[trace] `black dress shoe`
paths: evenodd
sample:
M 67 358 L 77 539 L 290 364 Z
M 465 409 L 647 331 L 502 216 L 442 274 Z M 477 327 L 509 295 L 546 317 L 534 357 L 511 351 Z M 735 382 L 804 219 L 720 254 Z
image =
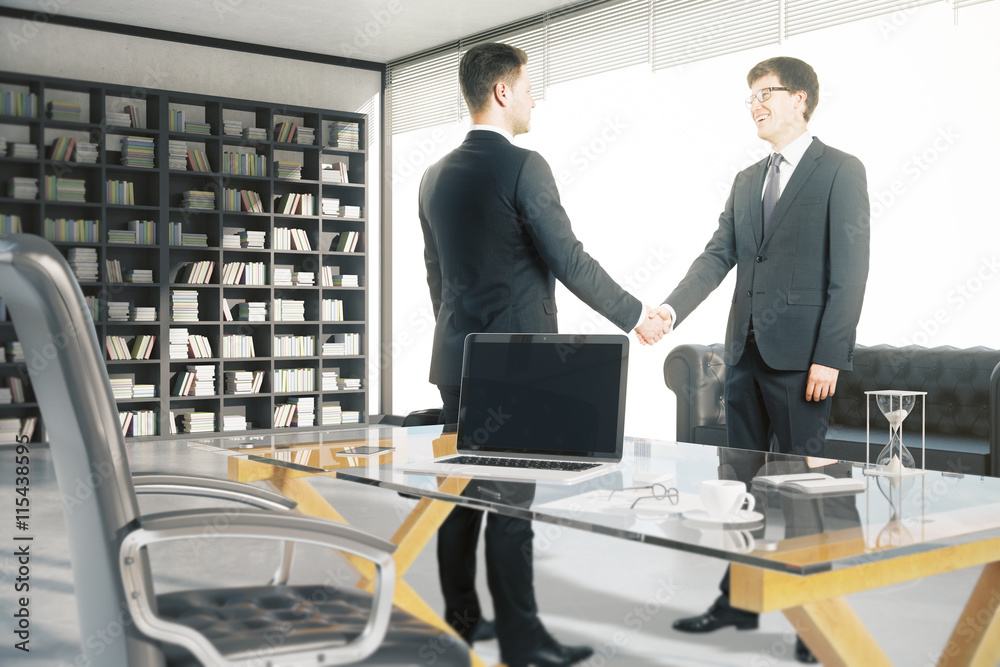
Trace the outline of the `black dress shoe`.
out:
M 550 639 L 540 648 L 520 659 L 507 660 L 508 667 L 566 667 L 580 662 L 593 655 L 593 649 L 588 646 L 572 646 L 562 645 L 554 639 Z
M 467 632 L 461 634 L 467 644 L 472 645 L 477 641 L 484 641 L 496 639 L 496 629 L 494 621 L 480 618 L 472 628 Z
M 803 642 L 801 638 L 797 636 L 795 651 L 795 658 L 797 662 L 808 664 L 817 664 L 818 660 L 817 659 L 807 645 Z
M 703 615 L 679 619 L 673 623 L 673 629 L 689 633 L 708 633 L 727 626 L 734 626 L 740 630 L 756 629 L 758 625 L 758 615 L 753 613 L 740 610 L 730 607 L 723 607 L 715 603 Z

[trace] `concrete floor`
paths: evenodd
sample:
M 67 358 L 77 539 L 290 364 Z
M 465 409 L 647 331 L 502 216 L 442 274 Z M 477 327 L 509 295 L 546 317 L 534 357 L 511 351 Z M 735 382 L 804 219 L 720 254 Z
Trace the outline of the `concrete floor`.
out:
M 674 619 L 702 612 L 717 595 L 717 585 L 726 565 L 722 561 L 648 545 L 633 543 L 548 524 L 536 524 L 536 592 L 544 623 L 564 643 L 588 643 L 596 649 L 587 666 L 735 666 L 762 667 L 798 664 L 793 660 L 794 632 L 779 612 L 763 615 L 760 630 L 745 632 L 728 629 L 697 637 L 672 631 Z M 16 564 L 13 559 L 14 450 L 0 447 L 0 507 L 7 507 L 0 543 L 0 665 L 84 665 L 63 511 L 48 448 L 35 446 L 32 454 L 31 477 L 33 556 L 31 567 L 31 653 L 15 651 L 13 634 Z M 894 664 L 915 667 L 934 664 L 978 576 L 980 567 L 848 597 L 850 603 L 881 643 Z M 159 591 L 195 587 L 265 583 L 276 563 L 276 549 L 235 542 L 220 546 L 173 546 L 153 552 L 153 565 Z M 356 526 L 388 539 L 414 503 L 390 491 L 327 478 L 313 478 L 313 486 Z M 192 472 L 225 477 L 226 456 L 192 449 L 181 441 L 128 445 L 133 471 Z M 316 575 L 343 572 L 345 566 L 338 557 L 322 550 L 300 549 L 293 570 L 293 582 L 316 581 Z M 442 608 L 432 543 L 417 559 L 406 579 L 434 608 Z M 140 500 L 144 513 L 207 505 L 203 501 L 146 496 Z M 499 661 L 496 642 L 485 642 L 475 648 L 489 665 Z M 489 597 L 482 571 L 479 584 L 485 602 Z

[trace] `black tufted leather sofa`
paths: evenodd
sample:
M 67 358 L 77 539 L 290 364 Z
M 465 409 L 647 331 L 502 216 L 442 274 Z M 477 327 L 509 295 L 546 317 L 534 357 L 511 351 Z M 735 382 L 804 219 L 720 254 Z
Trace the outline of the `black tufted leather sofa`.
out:
M 912 346 L 899 348 L 886 345 L 856 346 L 854 354 L 854 371 L 840 374 L 832 406 L 831 423 L 827 439 L 827 456 L 845 460 L 865 461 L 866 420 L 866 391 L 884 389 L 927 391 L 926 425 L 927 469 L 1000 477 L 1000 351 L 981 347 L 962 349 L 947 347 L 927 348 Z M 727 442 L 723 392 L 725 369 L 722 344 L 706 345 L 685 344 L 673 348 L 664 364 L 664 380 L 677 397 L 677 441 L 724 446 Z M 920 465 L 921 410 L 919 403 L 903 425 L 903 440 Z M 871 408 L 871 456 L 873 460 L 888 440 L 888 424 L 873 402 Z

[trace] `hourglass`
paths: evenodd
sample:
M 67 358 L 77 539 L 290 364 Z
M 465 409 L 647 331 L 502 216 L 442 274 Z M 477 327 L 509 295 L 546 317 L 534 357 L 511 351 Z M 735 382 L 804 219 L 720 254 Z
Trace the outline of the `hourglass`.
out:
M 926 392 L 894 390 L 865 391 L 868 401 L 868 420 L 866 444 L 866 474 L 883 476 L 896 477 L 925 473 L 925 450 Z M 922 464 L 920 470 L 916 470 L 914 458 L 903 443 L 902 434 L 902 423 L 912 411 L 919 395 L 921 399 L 922 414 L 921 425 L 921 454 Z M 878 455 L 873 466 L 870 461 L 871 428 L 870 423 L 870 404 L 874 395 L 877 406 L 889 423 L 889 441 Z

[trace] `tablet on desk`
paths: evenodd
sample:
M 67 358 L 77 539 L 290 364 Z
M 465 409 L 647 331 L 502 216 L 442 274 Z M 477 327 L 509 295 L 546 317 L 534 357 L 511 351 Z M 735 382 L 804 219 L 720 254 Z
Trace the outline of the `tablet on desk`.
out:
M 388 452 L 393 451 L 395 447 L 364 446 L 348 447 L 343 450 L 334 452 L 334 456 L 347 457 L 370 457 L 379 455 Z

